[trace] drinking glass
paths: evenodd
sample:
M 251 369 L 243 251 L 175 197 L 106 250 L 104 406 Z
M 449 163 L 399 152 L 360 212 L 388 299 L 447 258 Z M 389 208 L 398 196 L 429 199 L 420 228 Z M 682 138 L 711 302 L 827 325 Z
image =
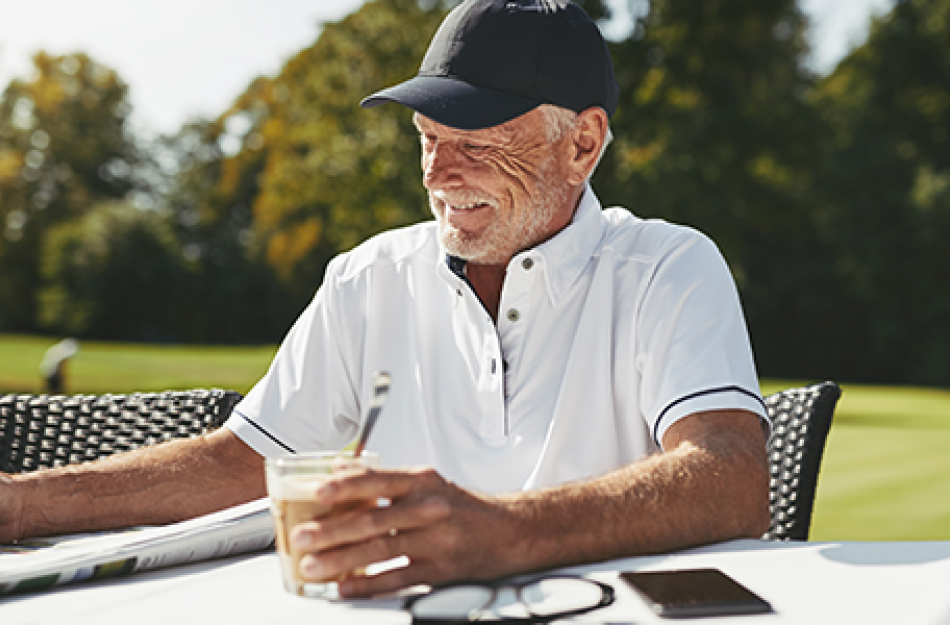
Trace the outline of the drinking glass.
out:
M 354 457 L 352 452 L 314 452 L 265 459 L 266 482 L 274 519 L 276 540 L 284 586 L 287 591 L 300 596 L 327 598 L 337 598 L 337 583 L 347 575 L 318 580 L 305 580 L 300 576 L 299 563 L 304 554 L 291 545 L 289 538 L 291 530 L 300 523 L 331 518 L 355 509 L 375 507 L 378 503 L 376 499 L 337 502 L 331 505 L 321 501 L 314 494 L 320 484 L 336 473 L 361 468 L 379 468 L 379 458 L 377 454 L 365 451 L 358 457 Z

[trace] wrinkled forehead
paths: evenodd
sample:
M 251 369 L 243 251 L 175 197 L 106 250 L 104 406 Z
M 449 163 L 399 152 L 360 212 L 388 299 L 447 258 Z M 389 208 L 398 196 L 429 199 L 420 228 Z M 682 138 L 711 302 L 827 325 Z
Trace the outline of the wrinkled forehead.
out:
M 513 142 L 521 138 L 531 137 L 536 132 L 539 137 L 543 135 L 542 115 L 536 111 L 531 111 L 521 116 L 498 125 L 476 130 L 465 130 L 443 125 L 417 112 L 413 113 L 413 123 L 420 132 L 425 133 L 433 132 L 445 136 L 452 136 L 491 141 L 504 144 Z

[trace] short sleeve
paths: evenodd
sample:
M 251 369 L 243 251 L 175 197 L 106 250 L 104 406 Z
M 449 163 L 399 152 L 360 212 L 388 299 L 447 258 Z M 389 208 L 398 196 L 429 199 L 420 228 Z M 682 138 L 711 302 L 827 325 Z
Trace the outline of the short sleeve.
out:
M 341 289 L 335 276 L 336 263 L 331 263 L 323 284 L 312 301 L 295 323 L 283 341 L 267 373 L 235 408 L 225 425 L 250 446 L 265 457 L 290 453 L 342 448 L 355 437 L 358 428 L 359 412 L 358 386 L 354 382 L 353 344 L 349 338 L 360 331 L 351 326 L 361 323 L 359 316 L 342 311 Z M 340 319 L 347 319 L 347 327 L 340 327 Z
M 641 409 L 648 421 L 654 441 L 661 447 L 664 434 L 671 425 L 681 418 L 698 412 L 716 410 L 744 410 L 759 414 L 767 428 L 767 414 L 760 394 L 750 342 L 736 287 L 727 265 L 715 245 L 701 233 L 685 228 L 676 228 L 677 234 L 666 244 L 644 289 L 637 318 L 637 364 L 642 380 Z

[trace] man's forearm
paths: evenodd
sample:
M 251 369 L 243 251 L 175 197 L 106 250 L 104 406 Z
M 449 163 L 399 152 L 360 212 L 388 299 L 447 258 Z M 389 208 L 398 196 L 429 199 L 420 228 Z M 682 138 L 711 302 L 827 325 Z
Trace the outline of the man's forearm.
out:
M 497 496 L 477 494 L 455 485 L 430 468 L 369 471 L 333 476 L 314 493 L 326 505 L 358 499 L 389 499 L 391 505 L 298 524 L 290 539 L 305 555 L 299 569 L 306 580 L 332 577 L 402 555 L 408 556 L 410 565 L 370 577 L 352 576 L 341 583 L 340 592 L 346 597 L 369 596 L 419 584 L 440 584 L 467 579 L 486 579 L 637 554 L 662 552 L 731 538 L 760 536 L 768 528 L 768 475 L 764 439 L 759 416 L 742 411 L 693 414 L 672 425 L 662 440 L 667 451 L 595 479 L 532 492 Z
M 265 495 L 263 465 L 260 457 L 228 430 L 220 430 L 215 433 L 194 439 L 174 441 L 107 458 L 100 461 L 12 477 L 19 512 L 5 528 L 0 527 L 0 540 L 36 535 L 46 535 L 147 524 L 158 524 L 179 521 Z
M 668 446 L 670 450 L 633 464 L 600 478 L 506 498 L 511 513 L 523 526 L 517 548 L 511 551 L 512 561 L 536 569 L 625 556 L 668 551 L 732 538 L 761 536 L 768 529 L 768 470 L 763 437 L 755 433 L 743 435 L 727 431 L 683 441 Z

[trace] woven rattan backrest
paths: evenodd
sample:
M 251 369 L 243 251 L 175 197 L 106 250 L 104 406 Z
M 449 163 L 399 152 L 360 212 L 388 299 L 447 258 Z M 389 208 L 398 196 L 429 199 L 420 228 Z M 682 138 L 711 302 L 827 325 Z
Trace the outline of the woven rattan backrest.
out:
M 775 540 L 807 540 L 810 526 L 819 472 L 826 439 L 831 423 L 836 403 L 842 392 L 835 382 L 824 382 L 801 388 L 791 388 L 766 397 L 765 402 L 772 420 L 773 432 L 769 447 L 771 528 L 764 538 Z
M 189 438 L 220 427 L 242 395 L 233 391 L 196 389 L 197 390 L 96 396 L 0 395 L 0 471 L 14 473 L 87 461 L 175 438 Z

